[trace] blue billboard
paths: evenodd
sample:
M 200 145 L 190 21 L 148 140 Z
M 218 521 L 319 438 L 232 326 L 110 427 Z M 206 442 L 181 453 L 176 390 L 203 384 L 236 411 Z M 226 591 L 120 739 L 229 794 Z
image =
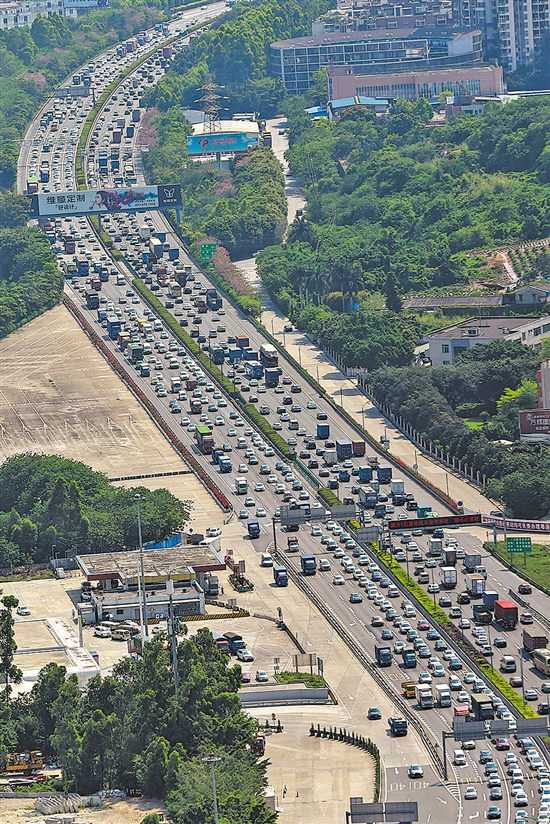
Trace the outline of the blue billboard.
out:
M 188 156 L 200 156 L 209 154 L 246 153 L 250 147 L 257 147 L 258 143 L 258 135 L 252 135 L 244 133 L 211 133 L 207 134 L 187 137 Z

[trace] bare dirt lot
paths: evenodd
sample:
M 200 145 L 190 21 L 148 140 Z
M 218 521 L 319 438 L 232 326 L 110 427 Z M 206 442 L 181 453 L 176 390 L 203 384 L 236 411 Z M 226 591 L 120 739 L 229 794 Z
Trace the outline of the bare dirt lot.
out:
M 163 808 L 158 801 L 150 799 L 113 799 L 104 799 L 101 806 L 97 808 L 87 808 L 80 810 L 75 819 L 78 824 L 139 824 L 148 812 L 162 812 Z M 1 809 L 0 818 L 3 824 L 42 824 L 46 817 L 36 811 L 34 805 L 34 799 L 22 798 L 20 799 L 1 799 L 0 804 Z

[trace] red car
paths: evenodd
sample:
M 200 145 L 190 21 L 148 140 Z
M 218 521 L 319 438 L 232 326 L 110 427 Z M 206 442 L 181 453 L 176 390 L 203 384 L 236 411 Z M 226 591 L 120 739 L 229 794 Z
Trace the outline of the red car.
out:
M 515 676 L 510 677 L 510 685 L 513 687 L 521 687 L 522 685 L 522 680 L 521 676 L 513 675 Z
M 510 743 L 508 739 L 504 738 L 497 738 L 499 739 L 495 739 L 495 744 L 496 750 L 502 751 L 511 749 L 510 748 Z
M 469 594 L 467 592 L 463 592 L 458 595 L 457 602 L 460 604 L 469 604 L 471 601 Z
M 532 594 L 532 588 L 529 584 L 525 583 L 521 583 L 518 587 L 518 593 L 521 594 Z
M 250 683 L 251 681 L 251 677 L 250 673 L 244 672 L 243 671 L 241 681 L 242 679 L 242 683 Z

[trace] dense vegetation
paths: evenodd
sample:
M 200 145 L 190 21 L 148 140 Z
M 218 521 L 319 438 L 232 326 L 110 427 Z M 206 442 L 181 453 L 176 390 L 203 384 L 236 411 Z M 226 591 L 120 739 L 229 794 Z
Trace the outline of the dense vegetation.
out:
M 534 518 L 546 515 L 550 509 L 550 455 L 547 450 L 541 451 L 538 445 L 519 444 L 518 411 L 537 407 L 537 392 L 534 377 L 540 358 L 527 347 L 518 342 L 495 342 L 474 347 L 459 357 L 454 366 L 390 368 L 377 371 L 369 377 L 369 385 L 373 395 L 430 441 L 489 478 L 488 493 L 492 499 L 502 500 L 515 517 Z M 475 416 L 480 423 L 479 428 L 470 428 L 465 419 Z M 513 442 L 508 445 L 500 440 Z
M 175 58 L 172 69 L 146 96 L 147 105 L 156 105 L 162 112 L 175 105 L 195 106 L 201 96 L 200 89 L 207 82 L 212 81 L 221 88 L 222 106 L 232 112 L 260 112 L 265 117 L 275 115 L 284 94 L 282 83 L 267 74 L 267 56 L 269 44 L 278 40 L 309 34 L 311 21 L 330 6 L 329 0 L 258 0 L 252 4 L 240 3 L 222 20 L 213 23 L 209 31 L 196 38 L 190 48 L 184 50 Z
M 127 657 L 116 664 L 111 675 L 104 678 L 97 676 L 89 682 L 85 691 L 79 689 L 76 676 L 67 677 L 65 668 L 52 663 L 44 668 L 31 692 L 0 706 L 0 763 L 9 751 L 40 749 L 43 753 L 57 755 L 64 774 L 64 786 L 84 794 L 107 787 L 141 788 L 146 796 L 163 799 L 173 824 L 206 824 L 212 820 L 213 799 L 209 764 L 204 764 L 203 757 L 213 752 L 221 760 L 216 765 L 216 780 L 220 819 L 225 824 L 273 824 L 275 817 L 268 809 L 262 796 L 267 762 L 258 762 L 246 747 L 256 732 L 256 722 L 242 712 L 237 692 L 241 681 L 240 666 L 228 667 L 207 629 L 201 629 L 194 637 L 182 640 L 178 646 L 179 691 L 174 693 L 169 651 L 163 648 L 166 639 L 158 635 L 144 650 L 142 659 L 136 662 Z
M 490 104 L 483 117 L 458 116 L 440 128 L 425 127 L 432 113 L 426 101 L 398 101 L 388 116 L 379 117 L 359 108 L 351 108 L 338 123 L 312 122 L 302 110 L 303 100 L 288 102 L 291 145 L 288 155 L 291 170 L 305 180 L 308 203 L 306 217 L 295 221 L 284 246 L 265 250 L 258 258 L 260 276 L 277 302 L 290 311 L 294 320 L 323 341 L 332 339 L 336 327 L 348 342 L 342 349 L 346 363 L 352 363 L 345 350 L 353 351 L 353 340 L 346 330 L 350 321 L 345 312 L 359 308 L 367 311 L 362 323 L 369 330 L 372 310 L 384 303 L 389 311 L 399 312 L 403 295 L 441 288 L 447 293 L 471 283 L 478 288 L 486 273 L 479 271 L 480 260 L 470 253 L 481 248 L 546 236 L 550 233 L 550 219 L 545 205 L 550 194 L 550 104 L 545 97 L 517 101 L 503 108 Z M 400 363 L 402 346 L 398 348 L 386 363 Z M 372 366 L 367 359 L 361 365 Z
M 189 504 L 180 501 L 165 489 L 151 491 L 142 487 L 125 489 L 112 486 L 104 475 L 94 471 L 84 464 L 55 456 L 27 454 L 8 459 L 0 468 L 0 567 L 47 560 L 52 554 L 52 546 L 61 558 L 76 547 L 79 553 L 111 551 L 135 547 L 138 543 L 136 503 L 133 496 L 139 492 L 143 542 L 161 540 L 173 534 L 188 516 Z

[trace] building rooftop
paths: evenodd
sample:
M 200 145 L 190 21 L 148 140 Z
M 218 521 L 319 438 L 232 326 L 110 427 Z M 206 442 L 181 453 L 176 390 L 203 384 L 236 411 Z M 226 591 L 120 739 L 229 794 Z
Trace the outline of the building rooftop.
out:
M 213 134 L 259 134 L 259 125 L 256 121 L 238 120 L 222 120 L 220 123 L 220 129 Z M 200 122 L 193 125 L 193 135 L 201 135 L 207 133 L 205 122 Z
M 503 304 L 503 295 L 495 294 L 496 295 L 473 296 L 462 296 L 444 297 L 438 296 L 413 298 L 403 301 L 404 308 L 411 309 L 426 309 L 442 307 L 466 307 L 489 306 L 499 306 Z
M 176 581 L 189 580 L 191 570 L 198 572 L 220 570 L 225 568 L 225 563 L 212 545 L 204 545 L 181 544 L 169 549 L 143 550 L 145 580 L 149 583 L 164 583 L 169 575 Z M 139 553 L 135 551 L 128 551 L 76 556 L 76 560 L 88 581 L 96 581 L 118 579 L 122 585 L 135 585 L 137 580 Z
M 279 49 L 290 48 L 305 48 L 309 46 L 336 45 L 342 43 L 364 42 L 368 40 L 377 41 L 384 40 L 445 38 L 450 39 L 456 39 L 477 35 L 481 36 L 481 30 L 462 30 L 439 26 L 437 27 L 430 27 L 382 29 L 341 33 L 333 33 L 300 37 L 272 43 L 270 47 Z
M 484 317 L 480 319 L 473 317 L 455 324 L 448 326 L 425 335 L 424 340 L 467 338 L 483 340 L 488 339 L 505 338 L 534 318 L 506 316 L 508 317 Z

